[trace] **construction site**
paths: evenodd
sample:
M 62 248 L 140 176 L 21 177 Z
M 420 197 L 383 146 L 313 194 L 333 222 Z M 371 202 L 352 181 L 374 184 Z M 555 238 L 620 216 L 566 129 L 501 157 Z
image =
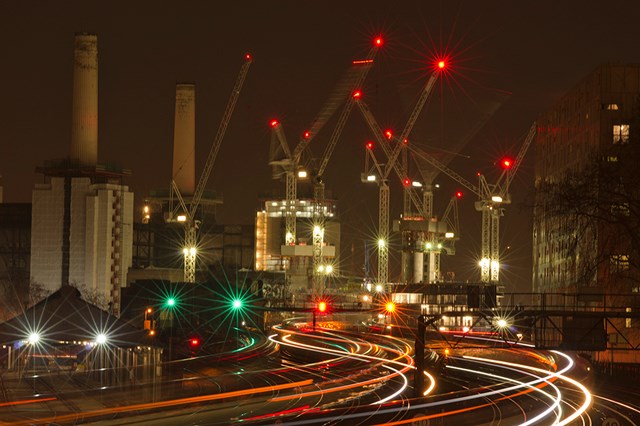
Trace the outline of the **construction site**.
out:
M 466 235 L 480 241 L 481 251 L 474 282 L 496 286 L 497 304 L 504 290 L 501 280 L 500 219 L 511 202 L 510 185 L 536 134 L 535 123 L 523 138 L 519 150 L 513 156 L 500 159 L 501 172 L 494 182 L 479 173 L 474 184 L 448 165 L 502 104 L 493 99 L 452 150 L 440 151 L 412 143 L 414 126 L 422 119 L 432 93 L 449 76 L 451 66 L 444 57 L 430 61 L 402 130 L 382 129 L 367 101 L 367 77 L 376 67 L 380 51 L 386 47 L 382 36 L 374 37 L 367 53 L 353 59 L 304 129 L 288 129 L 280 117 L 273 117 L 264 124 L 269 133 L 268 149 L 262 154 L 273 178 L 271 196 L 256 200 L 255 224 L 218 224 L 217 210 L 235 208 L 224 204 L 222 193 L 211 188 L 210 177 L 219 161 L 218 155 L 253 62 L 250 52 L 238 55 L 239 69 L 201 171 L 196 173 L 196 84 L 179 82 L 175 87 L 172 169 L 163 188 L 159 178 L 158 189 L 138 195 L 134 213 L 134 195 L 125 183 L 132 171 L 117 165 L 98 162 L 98 36 L 84 33 L 75 37 L 71 146 L 68 156 L 37 168 L 44 181 L 34 188 L 30 228 L 30 261 L 27 268 L 23 247 L 18 252 L 12 239 L 25 239 L 12 231 L 5 256 L 22 256 L 21 271 L 10 265 L 5 273 L 31 277 L 28 285 L 48 294 L 67 284 L 78 286 L 84 297 L 116 315 L 121 313 L 121 289 L 138 282 L 194 283 L 220 279 L 220 275 L 244 273 L 242 286 L 258 289 L 269 305 L 282 307 L 330 294 L 336 300 L 360 304 L 381 297 L 409 303 L 404 287 L 459 281 L 453 273 L 441 269 L 441 256 L 454 256 L 460 235 L 459 206 L 462 191 L 451 193 L 442 215 L 435 212 L 434 195 L 440 186 L 438 179 L 446 179 L 476 197 L 475 208 L 482 217 L 481 235 Z M 360 182 L 348 183 L 363 186 L 374 184 L 378 187 L 377 211 L 370 205 L 371 215 L 377 218 L 376 234 L 365 242 L 365 267 L 359 273 L 342 261 L 340 200 L 332 198 L 332 188 L 325 188 L 325 174 L 346 127 L 357 121 L 365 130 L 362 144 Z M 402 199 L 402 206 L 392 206 L 393 199 Z M 417 303 L 424 310 L 440 309 Z

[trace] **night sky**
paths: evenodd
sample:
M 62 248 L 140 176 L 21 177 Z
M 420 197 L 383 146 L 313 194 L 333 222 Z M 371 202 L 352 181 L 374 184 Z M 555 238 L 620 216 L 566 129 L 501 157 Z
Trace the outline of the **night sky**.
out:
M 270 135 L 268 121 L 276 116 L 282 121 L 291 145 L 304 131 L 351 60 L 364 57 L 374 36 L 381 34 L 386 40 L 364 87 L 365 98 L 381 124 L 400 133 L 435 57 L 446 55 L 451 65 L 450 74 L 437 85 L 410 138 L 424 149 L 461 151 L 450 166 L 474 183 L 477 170 L 493 176 L 496 161 L 505 153 L 515 155 L 532 121 L 602 61 L 639 62 L 640 2 L 612 0 L 604 2 L 566 1 L 231 1 L 49 1 L 1 0 L 0 5 L 0 36 L 2 96 L 0 104 L 0 170 L 5 202 L 30 202 L 32 186 L 43 178 L 33 171 L 46 160 L 66 157 L 70 139 L 73 38 L 76 31 L 98 34 L 99 62 L 99 163 L 115 162 L 133 171 L 129 181 L 138 207 L 150 189 L 168 187 L 171 171 L 175 82 L 196 82 L 197 164 L 202 167 L 245 53 L 250 51 L 255 58 L 221 148 L 208 187 L 224 192 L 224 204 L 219 211 L 220 224 L 253 223 L 259 197 L 285 186 L 272 181 L 267 163 Z M 337 199 L 343 223 L 343 248 L 350 248 L 342 259 L 345 270 L 363 270 L 362 240 L 374 238 L 377 221 L 377 189 L 359 182 L 364 162 L 364 142 L 372 138 L 358 110 L 354 109 L 325 174 L 327 187 Z M 512 290 L 528 290 L 531 280 L 531 217 L 524 205 L 532 192 L 533 146 L 512 187 L 512 203 L 501 224 L 505 264 L 502 276 Z M 473 208 L 474 197 L 470 194 L 460 202 L 462 236 L 456 256 L 446 260 L 443 270 L 455 270 L 459 279 L 477 279 L 481 216 Z M 461 187 L 440 175 L 441 191 L 436 193 L 436 212 L 442 212 L 453 190 Z M 474 138 L 465 136 L 497 100 L 503 104 Z M 320 156 L 333 126 L 331 121 L 314 141 L 314 154 Z M 392 219 L 400 213 L 399 183 L 392 181 Z M 391 252 L 392 263 L 400 257 Z

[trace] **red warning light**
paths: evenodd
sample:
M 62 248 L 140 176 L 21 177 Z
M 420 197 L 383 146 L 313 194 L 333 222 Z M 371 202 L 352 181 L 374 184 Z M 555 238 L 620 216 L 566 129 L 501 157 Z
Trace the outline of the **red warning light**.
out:
M 200 345 L 200 340 L 197 338 L 191 338 L 189 341 L 190 346 L 195 347 Z
M 406 178 L 403 181 L 403 185 L 405 186 L 409 186 L 411 183 L 410 179 Z
M 403 144 L 406 145 L 408 144 L 408 140 L 406 137 L 403 141 Z
M 278 121 L 274 119 L 274 121 L 273 119 L 270 123 L 270 125 L 272 128 L 277 126 L 279 123 Z
M 457 191 L 455 195 L 456 195 L 457 198 L 462 198 L 463 194 L 461 191 Z
M 303 134 L 303 137 L 306 139 L 310 137 L 310 133 L 309 131 L 305 131 Z
M 504 158 L 501 162 L 501 167 L 504 169 L 510 169 L 513 165 L 514 163 L 512 159 L 510 158 Z
M 352 96 L 353 96 L 354 99 L 358 99 L 361 98 L 361 92 L 362 91 L 358 90 L 354 92 Z
M 389 140 L 391 139 L 393 135 L 391 130 L 385 130 L 384 135 L 385 133 L 386 138 Z
M 317 308 L 318 312 L 323 313 L 325 313 L 327 310 L 328 306 L 326 302 L 324 301 L 320 301 L 317 306 Z
M 374 38 L 374 45 L 379 47 L 380 46 L 383 44 L 383 41 L 381 36 Z
M 245 56 L 246 59 L 248 60 L 252 60 L 252 55 L 249 53 L 248 52 Z
M 374 145 L 373 142 L 369 141 L 366 144 L 366 148 L 369 149 L 373 149 Z
M 437 65 L 438 65 L 439 70 L 440 69 L 444 69 L 446 65 L 445 61 L 444 60 L 440 60 Z

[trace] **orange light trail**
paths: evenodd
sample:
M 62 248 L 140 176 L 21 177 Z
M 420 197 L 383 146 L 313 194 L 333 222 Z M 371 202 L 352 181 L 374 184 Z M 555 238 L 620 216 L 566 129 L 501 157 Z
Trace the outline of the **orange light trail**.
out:
M 54 397 L 51 397 L 47 398 L 40 398 L 23 400 L 6 402 L 0 403 L 0 407 L 1 407 L 30 404 L 35 403 L 51 401 L 58 399 Z
M 16 425 L 28 425 L 50 423 L 58 423 L 78 420 L 105 415 L 109 415 L 131 411 L 146 410 L 161 408 L 172 407 L 181 405 L 205 402 L 248 395 L 252 395 L 305 386 L 313 384 L 313 380 L 309 379 L 301 381 L 277 385 L 242 390 L 223 393 L 184 398 L 150 403 L 136 404 L 132 405 L 102 409 L 80 413 L 69 414 L 40 419 L 34 419 L 22 422 L 14 423 Z

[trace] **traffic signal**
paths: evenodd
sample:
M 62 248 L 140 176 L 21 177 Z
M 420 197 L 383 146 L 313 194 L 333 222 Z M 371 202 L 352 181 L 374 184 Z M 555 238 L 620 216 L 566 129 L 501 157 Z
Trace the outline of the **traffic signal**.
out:
M 154 327 L 154 320 L 152 315 L 153 313 L 153 309 L 148 307 L 145 311 L 144 316 L 144 329 L 147 330 L 152 330 Z
M 189 337 L 188 344 L 192 353 L 193 354 L 199 350 L 201 346 L 202 342 L 200 338 L 196 336 Z
M 328 305 L 326 301 L 319 301 L 317 305 L 317 312 L 322 314 L 326 313 L 328 309 Z

